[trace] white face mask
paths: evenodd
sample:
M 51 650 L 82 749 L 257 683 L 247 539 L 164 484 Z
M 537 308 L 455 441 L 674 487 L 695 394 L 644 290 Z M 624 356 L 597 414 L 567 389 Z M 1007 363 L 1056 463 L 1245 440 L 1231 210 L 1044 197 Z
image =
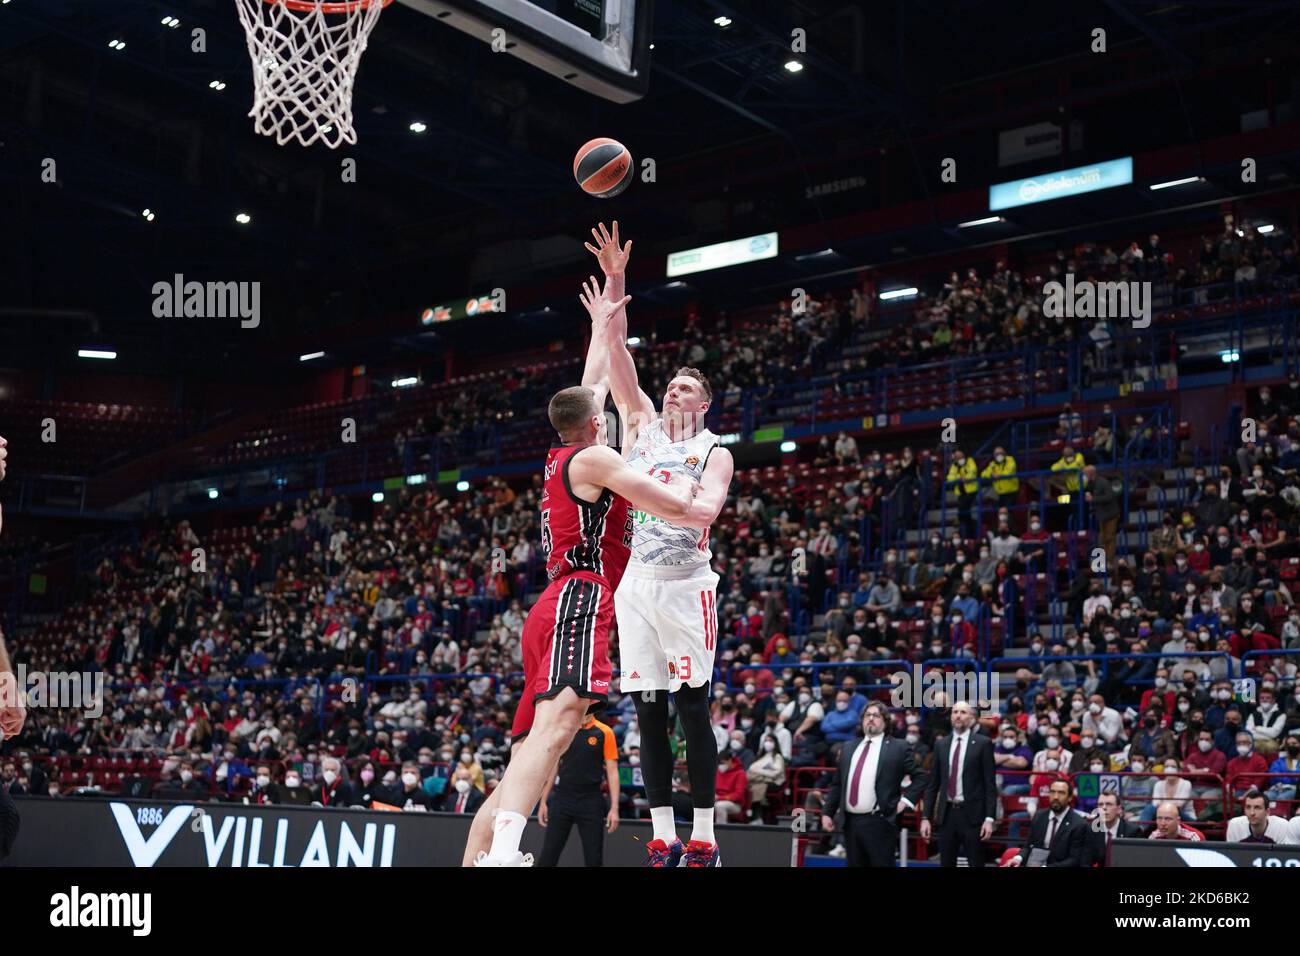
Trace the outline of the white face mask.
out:
M 1081 737 L 1081 747 L 1086 750 L 1092 748 L 1095 744 L 1095 738 L 1091 737 Z
M 771 740 L 767 740 L 763 742 L 763 748 L 764 752 L 770 753 L 775 750 L 775 742 Z
M 462 778 L 455 781 L 454 787 L 457 792 L 461 794 L 467 793 L 471 785 L 470 781 Z
M 336 771 L 332 770 L 323 770 L 322 777 L 327 785 L 332 785 L 336 780 L 338 775 Z
M 1054 771 L 1058 769 L 1060 765 L 1060 761 L 1055 758 L 1049 758 L 1045 760 L 1045 768 L 1049 771 Z
M 1251 747 L 1248 745 L 1237 745 L 1236 750 L 1239 755 L 1243 757 L 1247 756 L 1251 751 Z
M 1095 773 L 1099 773 L 1103 772 L 1104 768 L 1104 764 L 1099 762 L 1095 762 L 1090 764 L 1090 768 L 1091 772 Z
M 915 733 L 908 733 L 905 738 L 908 743 L 912 745 L 916 744 L 920 739 L 919 734 Z
M 411 772 L 402 773 L 402 780 L 405 785 L 410 786 L 414 786 L 418 780 L 418 774 Z
M 1136 761 L 1131 764 L 1131 770 L 1135 773 L 1142 773 L 1145 769 L 1145 765 L 1140 762 Z
M 1058 747 L 1060 742 L 1059 737 L 1055 736 L 1050 736 L 1046 738 L 1046 746 L 1050 749 L 1054 749 Z
M 295 789 L 299 786 L 300 782 L 299 778 L 295 777 L 286 777 L 286 786 L 291 789 Z
M 270 776 L 259 776 L 256 778 L 258 787 L 264 789 L 270 785 Z

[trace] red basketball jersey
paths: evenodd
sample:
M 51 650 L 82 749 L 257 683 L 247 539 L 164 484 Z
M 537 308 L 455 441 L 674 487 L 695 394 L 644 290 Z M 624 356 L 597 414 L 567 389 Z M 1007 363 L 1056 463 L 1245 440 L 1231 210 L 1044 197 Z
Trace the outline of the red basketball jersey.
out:
M 613 590 L 617 588 L 629 559 L 633 533 L 633 516 L 630 502 L 606 488 L 596 502 L 588 502 L 574 496 L 569 480 L 568 465 L 574 455 L 588 445 L 555 446 L 549 451 L 544 472 L 544 488 L 541 500 L 541 535 L 549 582 L 582 570 L 604 578 Z

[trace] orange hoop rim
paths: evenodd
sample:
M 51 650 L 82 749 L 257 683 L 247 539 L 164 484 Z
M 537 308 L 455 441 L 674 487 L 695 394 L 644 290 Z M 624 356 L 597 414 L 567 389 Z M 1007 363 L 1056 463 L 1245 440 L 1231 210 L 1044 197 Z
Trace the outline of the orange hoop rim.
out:
M 377 5 L 385 7 L 391 4 L 394 0 L 342 0 L 342 2 L 313 2 L 313 0 L 263 0 L 268 4 L 273 5 L 280 4 L 296 12 L 309 13 L 319 11 L 326 14 L 348 14 Z

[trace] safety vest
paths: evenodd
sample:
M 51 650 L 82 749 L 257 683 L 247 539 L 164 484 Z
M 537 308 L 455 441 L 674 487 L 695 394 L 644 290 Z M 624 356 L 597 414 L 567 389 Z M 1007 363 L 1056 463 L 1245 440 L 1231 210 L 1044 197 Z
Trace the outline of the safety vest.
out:
M 968 479 L 960 486 L 961 490 L 968 494 L 974 494 L 978 486 L 976 479 L 978 475 L 975 463 L 970 457 L 966 457 L 960 466 L 955 462 L 951 463 L 947 475 L 947 481 L 952 482 L 962 479 Z
M 981 474 L 984 478 L 994 478 L 993 487 L 996 493 L 1000 495 L 1017 493 L 1019 489 L 1019 480 L 1015 475 L 1017 467 L 1015 459 L 1009 455 L 1005 455 L 1003 463 L 999 464 L 996 460 L 990 461 Z

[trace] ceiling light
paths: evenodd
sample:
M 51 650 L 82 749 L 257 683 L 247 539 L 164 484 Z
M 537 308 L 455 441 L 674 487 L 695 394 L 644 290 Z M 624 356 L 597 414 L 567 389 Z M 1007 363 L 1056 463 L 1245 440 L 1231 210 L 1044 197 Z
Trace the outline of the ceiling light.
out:
M 1149 189 L 1153 191 L 1187 184 L 1202 182 L 1204 181 L 1203 177 L 1195 176 L 1150 185 Z
M 883 301 L 887 301 L 895 299 L 914 297 L 919 294 L 919 290 L 914 287 L 910 287 L 886 291 L 879 294 L 879 299 Z
M 803 64 L 796 60 L 791 60 L 784 63 L 784 68 L 791 73 L 797 73 L 803 70 Z
M 235 216 L 236 222 L 242 225 L 250 224 L 251 218 L 247 213 L 241 212 Z
M 409 127 L 410 131 L 417 133 L 423 133 L 428 128 L 423 122 L 415 121 L 410 124 Z
M 989 224 L 1005 222 L 1005 218 L 998 216 L 993 216 L 964 222 L 958 224 L 958 228 L 965 228 Z
M 733 22 L 730 18 L 724 15 L 720 15 L 714 19 L 714 23 L 721 28 L 728 27 Z
M 309 361 L 326 356 L 324 351 L 314 351 L 316 352 L 307 353 L 300 356 L 300 362 Z

